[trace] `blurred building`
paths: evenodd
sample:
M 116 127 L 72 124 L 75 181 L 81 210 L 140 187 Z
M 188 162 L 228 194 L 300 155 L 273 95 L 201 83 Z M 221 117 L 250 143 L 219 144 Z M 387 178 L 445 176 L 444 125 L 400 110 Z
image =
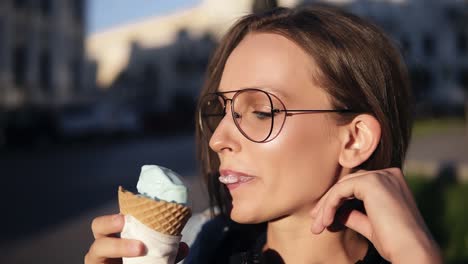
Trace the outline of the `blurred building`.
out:
M 190 110 L 195 103 L 195 99 L 203 83 L 204 74 L 208 64 L 208 60 L 216 44 L 216 40 L 214 36 L 208 33 L 200 36 L 190 36 L 187 30 L 181 29 L 178 33 L 174 43 L 157 47 L 143 47 L 137 42 L 132 43 L 127 66 L 118 74 L 109 91 L 114 98 L 114 102 L 123 100 L 135 106 L 135 110 L 141 113 L 148 112 L 173 112 L 181 109 Z
M 442 114 L 462 113 L 464 97 L 464 89 L 468 95 L 468 1 L 463 0 L 342 0 L 304 0 L 303 4 L 316 2 L 337 4 L 359 15 L 367 18 L 382 27 L 394 40 L 401 49 L 409 69 L 415 97 L 419 111 L 428 114 Z
M 208 59 L 212 48 L 211 41 L 217 41 L 239 17 L 251 12 L 260 1 L 248 0 L 229 1 L 205 0 L 193 7 L 177 11 L 169 15 L 156 17 L 125 25 L 103 32 L 94 34 L 87 39 L 86 46 L 90 56 L 98 62 L 97 82 L 103 87 L 110 87 L 115 98 L 138 98 L 138 107 L 149 105 L 160 111 L 168 111 L 176 96 L 192 96 L 197 94 L 203 79 L 203 67 Z M 294 6 L 299 4 L 320 3 L 338 5 L 373 21 L 384 29 L 396 42 L 400 47 L 408 64 L 418 105 L 421 111 L 429 114 L 455 106 L 463 106 L 463 87 L 468 86 L 468 13 L 467 1 L 457 0 L 299 0 L 268 1 L 264 2 L 276 2 L 280 6 Z
M 60 128 L 69 118 L 61 118 L 61 114 L 68 106 L 81 105 L 93 101 L 97 95 L 95 76 L 96 64 L 85 58 L 85 10 L 86 0 L 0 0 L 0 146 L 19 143 L 27 145 L 31 143 L 49 141 L 57 137 L 61 133 Z
M 209 58 L 218 40 L 239 17 L 251 13 L 255 1 L 251 0 L 223 1 L 215 0 L 205 0 L 193 7 L 184 9 L 165 16 L 160 16 L 121 26 L 107 31 L 96 33 L 89 37 L 86 44 L 90 57 L 95 58 L 99 65 L 97 76 L 98 84 L 108 90 L 114 100 L 131 100 L 138 110 L 158 112 L 165 112 L 182 109 L 187 104 L 193 105 L 203 83 L 204 75 Z M 278 3 L 291 6 L 295 4 L 296 0 L 283 0 Z M 185 108 L 186 112 L 192 116 L 191 108 Z
M 25 106 L 55 107 L 81 100 L 94 86 L 93 81 L 93 65 L 86 62 L 84 50 L 85 0 L 1 0 L 0 5 L 0 108 L 8 110 L 21 108 Z

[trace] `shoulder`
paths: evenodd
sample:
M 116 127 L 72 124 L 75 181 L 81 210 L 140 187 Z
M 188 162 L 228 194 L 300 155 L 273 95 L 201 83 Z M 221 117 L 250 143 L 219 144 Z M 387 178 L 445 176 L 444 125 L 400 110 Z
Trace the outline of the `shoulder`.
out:
M 211 263 L 211 260 L 222 245 L 229 230 L 229 221 L 218 215 L 212 216 L 209 208 L 203 212 L 194 215 L 188 222 L 182 233 L 182 241 L 188 244 L 190 248 L 189 255 L 183 263 Z
M 183 237 L 182 241 L 186 242 L 190 247 L 189 255 L 183 263 L 229 263 L 230 257 L 244 251 L 251 250 L 254 246 L 258 238 L 260 233 L 263 229 L 263 225 L 245 225 L 236 223 L 226 217 L 219 215 L 212 217 L 208 209 L 203 213 L 194 215 L 187 225 L 183 233 Z
M 209 208 L 204 211 L 193 215 L 188 221 L 182 232 L 182 241 L 186 243 L 191 247 L 195 240 L 203 228 L 210 227 L 214 225 L 218 222 L 217 217 L 213 217 L 211 213 L 211 209 Z M 216 209 L 215 212 L 216 214 Z

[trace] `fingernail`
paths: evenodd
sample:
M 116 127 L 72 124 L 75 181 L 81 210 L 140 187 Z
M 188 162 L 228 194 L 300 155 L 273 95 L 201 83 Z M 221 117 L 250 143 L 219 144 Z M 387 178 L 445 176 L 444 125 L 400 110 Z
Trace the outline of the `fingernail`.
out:
M 113 216 L 112 219 L 113 223 L 117 225 L 120 225 L 122 223 L 123 219 L 123 215 L 119 214 L 117 214 Z
M 119 219 L 123 216 L 120 214 L 115 214 L 113 217 L 113 221 L 121 220 Z
M 132 254 L 138 256 L 143 254 L 144 252 L 144 246 L 141 242 L 137 241 L 133 242 L 132 241 L 129 245 L 129 249 Z
M 320 222 L 319 221 L 315 221 L 312 227 L 312 231 L 315 233 L 319 233 L 322 228 L 322 226 Z
M 317 231 L 316 224 L 314 223 L 311 228 L 311 232 L 315 234 L 317 234 Z

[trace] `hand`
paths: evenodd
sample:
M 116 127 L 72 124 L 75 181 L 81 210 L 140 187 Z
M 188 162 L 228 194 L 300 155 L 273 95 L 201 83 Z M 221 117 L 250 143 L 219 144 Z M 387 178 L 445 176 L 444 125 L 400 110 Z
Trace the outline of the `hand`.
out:
M 88 252 L 85 256 L 84 263 L 87 264 L 107 264 L 122 263 L 122 257 L 136 257 L 145 255 L 146 248 L 143 243 L 137 240 L 119 238 L 115 235 L 123 230 L 124 222 L 124 216 L 119 214 L 114 215 L 108 215 L 95 218 L 92 223 L 92 231 L 95 239 Z M 189 248 L 186 243 L 180 243 L 178 253 L 176 259 L 176 263 L 187 257 Z
M 363 201 L 365 213 L 357 210 L 352 210 L 338 220 L 348 227 L 360 233 L 372 243 L 382 257 L 393 263 L 442 263 L 438 247 L 432 238 L 419 212 L 411 192 L 400 169 L 396 168 L 384 169 L 386 170 L 368 171 L 361 171 L 345 176 L 332 186 L 319 201 L 311 212 L 314 222 L 312 229 L 312 233 L 319 234 L 334 222 L 337 210 L 346 200 L 357 199 Z

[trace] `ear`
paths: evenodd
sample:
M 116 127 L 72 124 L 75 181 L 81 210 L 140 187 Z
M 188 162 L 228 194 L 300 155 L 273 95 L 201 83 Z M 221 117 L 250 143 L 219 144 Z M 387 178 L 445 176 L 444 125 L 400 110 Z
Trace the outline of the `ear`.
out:
M 341 141 L 341 146 L 339 160 L 340 165 L 346 168 L 353 168 L 358 166 L 365 162 L 373 153 L 379 144 L 381 135 L 381 128 L 379 123 L 376 118 L 368 114 L 362 114 L 357 116 L 349 123 L 341 127 L 339 136 Z

